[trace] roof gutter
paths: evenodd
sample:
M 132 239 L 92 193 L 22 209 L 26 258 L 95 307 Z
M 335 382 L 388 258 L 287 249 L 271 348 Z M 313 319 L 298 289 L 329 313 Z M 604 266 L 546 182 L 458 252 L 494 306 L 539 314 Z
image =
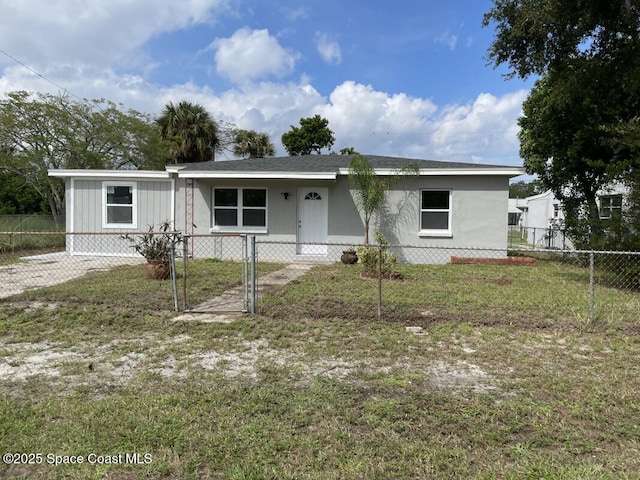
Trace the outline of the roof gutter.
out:
M 312 180 L 330 180 L 335 181 L 337 177 L 337 172 L 261 172 L 253 171 L 249 172 L 227 171 L 178 171 L 178 178 L 211 179 L 289 179 Z
M 495 168 L 489 167 L 481 167 L 479 168 L 466 168 L 462 169 L 454 168 L 419 169 L 417 175 L 422 176 L 504 176 L 515 177 L 526 173 L 524 168 L 518 167 L 499 167 Z M 385 176 L 392 176 L 398 174 L 398 169 L 375 169 L 376 175 Z M 338 174 L 345 175 L 349 175 L 349 169 L 345 168 L 340 168 Z
M 93 169 L 49 169 L 47 175 L 51 177 L 74 178 L 100 178 L 129 179 L 168 179 L 172 177 L 170 173 L 166 171 L 138 170 L 123 170 Z
M 488 168 L 466 169 L 426 169 L 420 170 L 420 175 L 427 175 L 431 176 L 440 175 L 462 175 L 469 176 L 467 175 L 482 176 L 504 176 L 515 177 L 526 173 L 524 168 L 520 167 L 502 167 L 496 168 L 486 167 Z

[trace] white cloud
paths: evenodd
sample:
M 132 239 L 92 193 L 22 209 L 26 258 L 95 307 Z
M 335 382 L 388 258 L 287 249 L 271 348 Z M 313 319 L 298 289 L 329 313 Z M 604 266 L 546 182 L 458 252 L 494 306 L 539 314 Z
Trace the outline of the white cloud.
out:
M 308 10 L 302 6 L 297 8 L 284 8 L 283 11 L 284 16 L 288 21 L 293 23 L 302 19 L 308 18 L 309 14 Z
M 432 135 L 434 152 L 440 155 L 465 155 L 485 158 L 488 153 L 495 157 L 502 155 L 511 155 L 518 150 L 518 144 L 517 135 L 518 131 L 517 120 L 522 111 L 521 106 L 527 95 L 527 91 L 522 90 L 498 97 L 485 93 L 480 94 L 474 101 L 464 105 L 453 105 L 444 109 Z
M 326 33 L 317 32 L 316 35 L 316 46 L 320 55 L 325 62 L 329 64 L 340 64 L 342 61 L 342 55 L 340 47 L 337 41 L 330 40 Z
M 178 2 L 167 0 L 109 0 L 32 0 L 3 2 L 0 24 L 0 44 L 4 50 L 40 70 L 51 70 L 51 65 L 91 65 L 102 68 L 124 62 L 129 63 L 133 59 L 149 60 L 139 55 L 139 49 L 154 35 L 187 27 L 194 24 L 214 22 L 216 13 L 225 10 L 228 0 L 186 0 Z M 7 58 L 0 62 L 8 63 Z
M 293 71 L 298 55 L 287 50 L 280 45 L 277 39 L 269 34 L 268 30 L 254 30 L 243 28 L 234 33 L 230 38 L 217 39 L 210 45 L 215 51 L 216 69 L 217 73 L 237 83 L 259 79 L 271 76 L 284 77 Z
M 519 164 L 517 132 L 517 119 L 521 112 L 521 105 L 528 92 L 522 91 L 498 97 L 482 93 L 471 103 L 440 108 L 429 99 L 416 98 L 403 94 L 391 94 L 374 90 L 372 87 L 348 81 L 336 87 L 330 96 L 330 103 L 319 106 L 315 111 L 329 119 L 329 125 L 335 133 L 336 138 L 335 151 L 347 146 L 352 146 L 362 153 L 468 162 Z
M 443 33 L 435 39 L 435 42 L 439 44 L 443 44 L 447 46 L 451 51 L 455 50 L 458 40 L 458 36 L 449 32 Z

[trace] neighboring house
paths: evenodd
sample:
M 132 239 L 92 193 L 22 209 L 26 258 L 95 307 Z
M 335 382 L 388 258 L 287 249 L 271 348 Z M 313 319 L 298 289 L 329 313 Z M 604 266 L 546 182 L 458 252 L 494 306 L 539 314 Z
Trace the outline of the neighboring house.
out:
M 567 241 L 562 230 L 564 225 L 564 211 L 562 210 L 560 201 L 556 199 L 551 190 L 532 196 L 526 198 L 524 204 L 518 207 L 523 211 L 521 226 L 523 229 L 524 240 L 537 247 L 550 248 L 550 247 L 565 248 L 571 248 L 571 245 L 567 245 Z
M 614 218 L 619 217 L 624 209 L 629 207 L 628 203 L 629 187 L 619 183 L 598 192 L 598 197 L 597 201 L 599 209 L 599 215 L 602 220 L 610 220 Z
M 527 200 L 523 198 L 509 198 L 508 217 L 508 224 L 510 228 L 513 228 L 522 226 L 525 217 L 525 213 L 527 209 Z
M 523 211 L 521 226 L 526 232 L 528 242 L 540 247 L 573 248 L 571 241 L 564 234 L 564 227 L 565 213 L 562 207 L 562 203 L 549 190 L 540 194 L 525 198 L 526 203 L 517 207 Z M 621 213 L 625 204 L 628 188 L 620 184 L 615 184 L 597 193 L 597 202 L 601 219 L 606 220 L 613 218 Z
M 523 226 L 531 228 L 547 229 L 563 225 L 564 219 L 564 211 L 562 210 L 560 200 L 559 202 L 550 190 L 533 196 L 527 197 L 526 202 L 526 222 Z
M 124 242 L 115 244 L 113 235 L 98 243 L 95 237 L 81 232 L 119 232 L 142 231 L 167 219 L 186 234 L 198 235 L 215 233 L 256 235 L 262 240 L 286 242 L 277 252 L 283 260 L 338 260 L 341 249 L 328 248 L 327 243 L 362 244 L 365 229 L 348 180 L 350 155 L 308 155 L 304 156 L 209 162 L 169 166 L 163 171 L 52 170 L 49 175 L 65 178 L 67 231 L 75 233 L 67 246 L 68 254 L 126 255 L 133 253 Z M 523 173 L 522 168 L 373 156 L 366 156 L 378 175 L 387 176 L 410 163 L 418 167 L 420 174 L 405 179 L 388 192 L 386 208 L 371 226 L 379 229 L 392 244 L 417 246 L 507 248 L 508 179 Z M 204 239 L 193 244 L 195 256 L 211 256 L 212 251 L 221 258 L 240 258 L 238 247 L 222 248 L 219 241 L 207 247 Z M 398 249 L 400 260 L 418 262 L 414 249 Z

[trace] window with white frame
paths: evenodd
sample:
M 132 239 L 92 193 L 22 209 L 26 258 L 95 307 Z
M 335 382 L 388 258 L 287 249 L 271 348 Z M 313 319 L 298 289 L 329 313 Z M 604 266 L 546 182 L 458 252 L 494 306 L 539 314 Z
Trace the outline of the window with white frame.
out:
M 103 227 L 110 228 L 137 228 L 136 202 L 136 182 L 113 182 L 105 181 L 103 184 Z
M 600 218 L 604 220 L 609 220 L 613 218 L 619 218 L 621 213 L 622 203 L 622 195 L 606 195 L 600 197 Z
M 420 234 L 427 236 L 451 236 L 451 190 L 421 190 L 420 201 Z
M 257 229 L 262 230 L 266 229 L 267 223 L 267 190 L 263 188 L 213 188 L 213 216 L 212 223 L 214 228 L 221 229 Z

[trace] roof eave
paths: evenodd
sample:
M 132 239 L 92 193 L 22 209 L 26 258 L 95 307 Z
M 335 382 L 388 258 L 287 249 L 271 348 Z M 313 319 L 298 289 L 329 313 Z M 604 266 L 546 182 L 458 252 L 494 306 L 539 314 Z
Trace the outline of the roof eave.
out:
M 178 178 L 211 179 L 287 179 L 318 180 L 330 180 L 335 181 L 337 177 L 337 172 L 271 172 L 249 171 L 186 171 L 184 172 L 178 171 Z
M 97 169 L 52 169 L 48 171 L 48 176 L 52 177 L 69 178 L 89 178 L 130 179 L 168 179 L 172 177 L 171 173 L 166 171 L 138 170 L 119 170 Z
M 484 176 L 504 176 L 513 177 L 521 175 L 525 173 L 525 169 L 520 167 L 480 167 L 478 168 L 424 168 L 418 170 L 418 176 L 467 176 L 471 175 L 475 176 L 479 175 Z M 398 173 L 397 169 L 379 169 L 374 169 L 376 175 L 385 176 L 391 176 Z M 349 175 L 349 168 L 341 168 L 338 172 L 342 175 Z

